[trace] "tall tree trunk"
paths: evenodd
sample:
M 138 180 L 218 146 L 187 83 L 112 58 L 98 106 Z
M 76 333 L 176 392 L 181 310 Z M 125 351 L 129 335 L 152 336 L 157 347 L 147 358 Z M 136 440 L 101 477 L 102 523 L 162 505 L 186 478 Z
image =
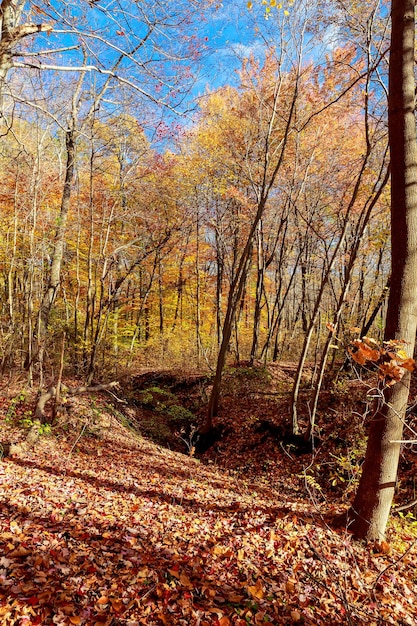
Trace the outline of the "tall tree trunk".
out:
M 203 433 L 209 432 L 213 426 L 213 418 L 217 416 L 220 397 L 220 392 L 223 370 L 225 365 L 227 352 L 229 347 L 236 312 L 241 299 L 246 282 L 247 275 L 251 257 L 252 245 L 253 236 L 264 209 L 264 204 L 259 209 L 242 254 L 236 275 L 230 287 L 227 309 L 223 325 L 222 340 L 218 356 L 215 377 L 213 383 L 213 387 L 209 402 L 207 418 L 205 423 L 201 431 Z
M 94 217 L 94 164 L 96 153 L 93 136 L 93 128 L 91 134 L 91 150 L 89 162 L 89 196 L 88 235 L 87 272 L 87 286 L 85 298 L 85 316 L 83 334 L 83 366 L 85 366 L 88 360 L 88 345 L 94 331 L 94 321 L 96 293 L 95 272 L 93 271 L 94 243 L 95 232 Z
M 43 357 L 50 316 L 52 311 L 61 282 L 61 274 L 68 218 L 71 201 L 72 188 L 75 172 L 76 147 L 79 134 L 98 109 L 99 104 L 110 84 L 112 76 L 108 77 L 93 101 L 80 127 L 78 123 L 78 117 L 81 104 L 81 94 L 85 73 L 80 72 L 71 103 L 71 109 L 69 122 L 65 137 L 66 147 L 66 159 L 65 176 L 60 210 L 52 253 L 52 257 L 47 286 L 40 306 L 39 323 L 39 342 L 38 355 L 42 380 Z M 113 66 L 113 71 L 117 68 L 123 58 L 121 53 Z
M 333 269 L 337 259 L 338 254 L 346 235 L 351 207 L 349 207 L 349 211 L 345 217 L 342 231 L 329 261 L 328 267 L 324 274 L 319 291 L 317 295 L 314 308 L 307 331 L 305 335 L 301 353 L 297 368 L 292 391 L 291 404 L 291 428 L 293 434 L 298 434 L 299 430 L 297 406 L 298 398 L 302 379 L 302 375 L 316 324 L 319 317 L 323 297 Z
M 213 386 L 208 405 L 207 417 L 200 433 L 208 433 L 213 427 L 213 419 L 218 413 L 222 377 L 236 314 L 244 292 L 251 260 L 254 235 L 263 216 L 270 193 L 283 163 L 294 117 L 298 95 L 298 87 L 300 64 L 300 58 L 291 101 L 280 147 L 280 151 L 275 165 L 269 174 L 269 168 L 271 155 L 270 150 L 270 140 L 279 104 L 280 89 L 275 90 L 273 107 L 269 121 L 267 135 L 265 139 L 264 166 L 261 185 L 257 193 L 257 209 L 246 240 L 243 250 L 240 255 L 229 291 L 227 308 L 223 325 L 222 338 L 217 360 L 215 376 L 213 382 Z
M 202 348 L 201 331 L 201 290 L 200 267 L 200 215 L 197 207 L 196 222 L 196 244 L 195 265 L 196 289 L 195 293 L 196 305 L 195 332 L 196 345 L 197 365 L 200 365 L 200 357 L 203 352 Z
M 39 316 L 38 349 L 38 356 L 40 371 L 40 387 L 43 383 L 43 361 L 46 339 L 50 317 L 61 282 L 61 272 L 67 227 L 75 169 L 76 144 L 78 135 L 78 113 L 80 101 L 80 94 L 84 77 L 82 73 L 79 78 L 72 98 L 70 118 L 68 127 L 65 136 L 66 155 L 65 174 L 60 210 L 58 218 L 51 258 L 51 264 L 47 284 L 40 307 Z
M 55 238 L 48 284 L 42 303 L 40 314 L 42 327 L 45 331 L 48 325 L 50 314 L 59 288 L 61 277 L 61 268 L 62 264 L 67 223 L 71 197 L 71 189 L 74 176 L 75 162 L 76 128 L 73 124 L 66 134 L 66 159 L 65 178 L 60 211 Z
M 66 159 L 65 178 L 60 210 L 53 248 L 47 287 L 43 296 L 40 308 L 39 316 L 38 357 L 40 372 L 40 388 L 43 384 L 43 367 L 45 344 L 51 312 L 53 308 L 60 285 L 61 281 L 61 270 L 63 258 L 68 216 L 71 199 L 71 192 L 75 168 L 76 132 L 75 119 L 73 119 L 73 123 L 66 133 Z
M 392 23 L 389 77 L 389 136 L 391 155 L 391 230 L 392 272 L 385 332 L 385 340 L 396 339 L 406 342 L 406 349 L 411 356 L 414 350 L 417 322 L 417 154 L 415 108 L 414 52 L 415 46 L 415 0 L 392 0 Z M 383 538 L 394 493 L 405 413 L 409 396 L 410 374 L 407 372 L 401 381 L 390 387 L 384 389 L 384 401 L 377 409 L 371 423 L 365 460 L 356 497 L 348 514 L 349 527 L 357 537 L 373 540 Z
M 312 438 L 318 404 L 319 396 L 324 377 L 329 352 L 340 322 L 343 308 L 350 286 L 351 279 L 358 253 L 367 227 L 371 218 L 372 212 L 386 185 L 389 179 L 389 169 L 388 167 L 380 184 L 374 187 L 373 194 L 364 208 L 355 229 L 353 244 L 351 246 L 350 254 L 344 269 L 344 280 L 332 321 L 333 327 L 329 333 L 325 342 L 323 349 L 314 390 L 312 406 L 309 418 L 309 425 L 305 435 L 306 439 Z M 385 159 L 381 169 L 381 177 L 385 166 Z
M 264 278 L 266 266 L 265 259 L 265 255 L 263 247 L 263 236 L 262 219 L 258 225 L 257 234 L 257 278 L 256 287 L 255 306 L 253 318 L 253 329 L 252 344 L 250 354 L 250 365 L 253 365 L 256 357 L 258 347 L 259 339 L 261 312 L 262 308 L 261 304 L 264 286 Z
M 223 297 L 222 299 L 224 272 L 224 252 L 221 245 L 220 228 L 220 224 L 217 224 L 215 231 L 216 253 L 216 328 L 217 346 L 220 346 L 222 339 L 222 305 Z
M 158 296 L 159 318 L 159 332 L 161 337 L 163 336 L 164 332 L 165 319 L 164 318 L 164 312 L 163 289 L 163 282 L 162 273 L 163 265 L 160 257 L 158 260 Z

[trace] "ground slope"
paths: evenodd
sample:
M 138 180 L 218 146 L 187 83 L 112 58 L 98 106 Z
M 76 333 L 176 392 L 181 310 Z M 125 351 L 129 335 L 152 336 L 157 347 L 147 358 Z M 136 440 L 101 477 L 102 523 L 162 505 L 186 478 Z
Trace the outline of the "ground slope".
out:
M 335 531 L 327 523 L 333 507 L 312 479 L 310 484 L 299 469 L 308 467 L 310 459 L 294 459 L 289 471 L 288 450 L 280 453 L 288 474 L 267 470 L 260 476 L 260 451 L 272 450 L 270 437 L 253 448 L 254 462 L 250 463 L 251 451 L 246 449 L 247 472 L 230 450 L 232 470 L 216 465 L 215 460 L 227 456 L 226 439 L 199 460 L 158 446 L 124 427 L 117 412 L 108 411 L 101 397 L 77 399 L 66 428 L 41 437 L 35 448 L 0 461 L 0 621 L 1 625 L 72 624 L 119 626 L 186 624 L 194 625 L 339 624 L 417 624 L 417 546 L 408 526 L 398 523 L 396 543 L 369 547 L 356 543 L 345 530 Z M 91 405 L 97 422 L 91 421 Z

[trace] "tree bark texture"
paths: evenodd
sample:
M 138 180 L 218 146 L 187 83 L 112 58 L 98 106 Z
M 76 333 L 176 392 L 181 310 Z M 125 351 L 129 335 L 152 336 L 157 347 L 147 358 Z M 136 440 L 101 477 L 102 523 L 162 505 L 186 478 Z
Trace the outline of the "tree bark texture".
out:
M 25 5 L 25 0 L 2 0 L 0 3 L 0 110 L 3 114 L 3 100 L 7 75 L 9 71 L 13 66 L 13 51 L 16 45 L 24 38 L 42 32 L 52 32 L 52 25 L 45 23 L 20 23 Z
M 415 0 L 392 0 L 392 26 L 389 77 L 389 132 L 391 163 L 391 227 L 392 271 L 385 332 L 385 341 L 394 339 L 406 342 L 404 347 L 411 357 L 414 349 L 417 324 L 417 154 L 415 112 L 414 48 L 415 44 Z M 348 514 L 349 527 L 357 537 L 376 540 L 384 537 L 395 487 L 404 419 L 409 395 L 410 375 L 408 371 L 401 381 L 383 390 L 383 397 L 374 414 L 370 427 L 366 456 L 356 498 Z
M 65 177 L 59 217 L 56 231 L 51 263 L 48 286 L 43 299 L 41 309 L 41 321 L 42 329 L 45 334 L 49 323 L 50 314 L 60 285 L 61 277 L 61 268 L 63 259 L 66 231 L 71 198 L 71 188 L 74 177 L 75 161 L 76 132 L 73 126 L 66 134 L 66 162 Z

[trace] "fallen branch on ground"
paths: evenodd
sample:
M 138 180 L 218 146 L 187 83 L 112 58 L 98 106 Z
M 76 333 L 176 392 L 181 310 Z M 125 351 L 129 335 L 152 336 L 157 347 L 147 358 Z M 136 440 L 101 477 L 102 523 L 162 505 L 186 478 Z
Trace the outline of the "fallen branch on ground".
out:
M 101 384 L 90 386 L 82 386 L 75 388 L 71 388 L 61 385 L 61 394 L 65 394 L 71 396 L 78 395 L 84 393 L 90 393 L 102 391 L 108 391 L 119 403 L 124 403 L 125 401 L 119 398 L 109 390 L 119 387 L 119 381 L 113 381 L 106 384 Z M 55 398 L 57 393 L 57 388 L 52 385 L 49 389 L 41 393 L 37 402 L 34 415 L 36 419 L 40 420 L 41 423 L 45 423 L 46 418 L 45 411 L 45 407 L 48 401 Z

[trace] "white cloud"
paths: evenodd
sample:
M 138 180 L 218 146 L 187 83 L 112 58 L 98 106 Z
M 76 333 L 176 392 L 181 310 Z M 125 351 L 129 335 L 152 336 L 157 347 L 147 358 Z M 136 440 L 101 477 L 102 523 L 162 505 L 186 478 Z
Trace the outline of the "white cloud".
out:
M 241 59 L 245 58 L 249 58 L 251 56 L 257 57 L 265 55 L 265 44 L 260 41 L 252 43 L 245 44 L 239 43 L 233 43 L 228 46 L 231 52 Z

